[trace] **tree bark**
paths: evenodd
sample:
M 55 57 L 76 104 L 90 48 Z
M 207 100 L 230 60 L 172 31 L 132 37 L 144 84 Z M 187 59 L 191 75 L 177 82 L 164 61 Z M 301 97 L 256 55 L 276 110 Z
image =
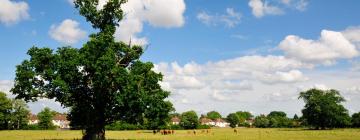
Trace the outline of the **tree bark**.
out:
M 95 127 L 91 128 L 87 128 L 85 131 L 85 133 L 82 139 L 85 140 L 105 140 L 105 130 L 104 125 L 96 125 Z

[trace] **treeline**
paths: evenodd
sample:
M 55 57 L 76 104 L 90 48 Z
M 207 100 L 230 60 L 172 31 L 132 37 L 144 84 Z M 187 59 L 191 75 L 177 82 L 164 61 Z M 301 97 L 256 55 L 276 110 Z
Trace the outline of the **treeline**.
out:
M 269 128 L 284 128 L 303 127 L 313 129 L 320 129 L 354 127 L 360 127 L 360 112 L 349 115 L 348 111 L 341 103 L 345 102 L 345 100 L 336 89 L 326 90 L 312 89 L 300 93 L 299 99 L 303 99 L 305 103 L 302 113 L 303 115 L 300 117 L 295 114 L 292 118 L 287 117 L 286 113 L 282 111 L 273 111 L 266 115 L 264 114 L 256 116 L 247 111 L 240 111 L 231 113 L 224 117 L 218 111 L 211 111 L 205 114 L 199 115 L 194 111 L 189 111 L 181 113 L 171 113 L 166 121 L 168 123 L 164 125 L 152 125 L 154 124 L 160 124 L 156 122 L 151 122 L 144 119 L 144 123 L 129 123 L 125 121 L 118 121 L 106 126 L 106 130 L 127 130 L 150 129 L 207 129 L 213 126 L 200 121 L 207 120 L 215 120 L 219 119 L 227 121 L 230 127 L 246 127 Z M 30 112 L 25 102 L 21 100 L 11 99 L 7 98 L 5 93 L 0 92 L 0 129 L 52 129 L 57 128 L 51 123 L 52 118 L 56 112 L 52 111 L 48 108 L 46 108 L 37 115 L 39 120 L 37 124 L 28 125 Z M 176 117 L 179 121 L 175 123 L 170 120 Z

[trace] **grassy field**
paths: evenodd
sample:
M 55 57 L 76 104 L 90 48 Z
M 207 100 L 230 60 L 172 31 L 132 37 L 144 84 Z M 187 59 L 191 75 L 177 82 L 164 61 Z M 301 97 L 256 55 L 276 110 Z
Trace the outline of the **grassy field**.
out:
M 246 128 L 238 128 L 238 133 L 237 134 L 233 132 L 233 129 L 227 128 L 222 129 L 211 129 L 209 133 L 203 133 L 198 129 L 196 135 L 187 130 L 175 131 L 175 135 L 164 135 L 158 134 L 154 135 L 151 131 L 106 131 L 106 135 L 108 139 L 144 139 L 177 140 L 197 140 L 201 139 L 212 140 L 360 140 L 360 129 L 346 129 L 324 130 L 320 130 L 316 131 L 312 130 L 292 129 L 268 129 Z M 0 140 L 14 140 L 59 139 L 68 139 L 81 138 L 81 131 L 60 130 L 46 131 L 23 130 L 19 131 L 16 130 L 12 131 L 0 131 Z

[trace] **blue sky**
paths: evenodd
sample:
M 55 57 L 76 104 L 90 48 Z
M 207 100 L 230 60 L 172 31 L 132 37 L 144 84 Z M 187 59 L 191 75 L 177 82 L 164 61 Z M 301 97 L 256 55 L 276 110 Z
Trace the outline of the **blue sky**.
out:
M 155 70 L 163 73 L 165 78 L 162 87 L 172 92 L 170 98 L 178 112 L 192 109 L 200 113 L 217 110 L 224 114 L 239 110 L 248 110 L 256 114 L 267 113 L 272 110 L 284 110 L 290 115 L 300 112 L 303 105 L 302 101 L 295 99 L 300 91 L 315 87 L 327 89 L 332 88 L 339 89 L 348 100 L 345 104 L 351 113 L 360 111 L 360 100 L 359 72 L 358 53 L 360 46 L 360 1 L 354 0 L 319 0 L 315 1 L 303 0 L 158 0 L 149 1 L 143 0 L 134 0 L 125 6 L 125 10 L 128 14 L 125 20 L 120 23 L 119 32 L 114 36 L 120 41 L 128 41 L 131 37 L 135 42 L 149 47 L 141 59 L 156 64 Z M 79 48 L 88 39 L 87 35 L 96 31 L 80 16 L 69 0 L 36 1 L 10 0 L 1 0 L 0 11 L 0 90 L 7 90 L 11 88 L 15 73 L 15 66 L 28 57 L 25 52 L 32 46 L 56 48 L 67 45 Z M 43 100 L 37 103 L 28 104 L 33 112 L 38 112 L 43 106 L 49 106 L 61 111 L 59 104 L 47 100 Z M 142 6 L 152 10 L 142 10 Z

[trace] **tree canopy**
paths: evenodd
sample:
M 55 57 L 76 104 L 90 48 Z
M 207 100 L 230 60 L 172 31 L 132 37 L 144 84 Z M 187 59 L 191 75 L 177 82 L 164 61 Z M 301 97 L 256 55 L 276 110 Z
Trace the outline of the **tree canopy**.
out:
M 230 124 L 230 127 L 234 128 L 239 124 L 240 120 L 237 114 L 235 113 L 231 113 L 227 116 L 227 120 Z
M 193 129 L 198 128 L 196 127 L 200 124 L 199 123 L 198 117 L 195 111 L 188 111 L 181 114 L 180 126 L 181 125 L 184 129 Z
M 352 116 L 351 120 L 353 128 L 354 127 L 360 127 L 360 112 L 356 113 L 355 112 Z
M 49 48 L 43 48 L 33 47 L 26 53 L 30 56 L 30 60 L 24 60 L 16 69 L 15 87 L 11 90 L 17 99 L 23 99 L 27 101 L 37 101 L 38 98 L 45 98 L 54 99 L 70 110 L 68 117 L 73 128 L 85 129 L 83 139 L 105 139 L 105 125 L 110 124 L 118 120 L 133 124 L 143 124 L 153 128 L 165 125 L 168 117 L 168 113 L 173 110 L 172 105 L 169 101 L 163 101 L 171 94 L 167 91 L 164 91 L 159 84 L 162 79 L 162 74 L 155 72 L 151 69 L 155 66 L 150 62 L 141 62 L 139 59 L 143 52 L 143 48 L 140 46 L 115 41 L 113 36 L 118 23 L 123 17 L 123 12 L 120 7 L 127 0 L 109 0 L 102 9 L 97 9 L 98 4 L 98 0 L 74 0 L 75 6 L 79 11 L 92 25 L 96 29 L 101 31 L 90 35 L 90 40 L 79 49 L 70 47 L 63 47 L 59 48 L 55 51 Z
M 38 125 L 40 129 L 44 129 L 45 130 L 50 129 L 54 129 L 55 127 L 52 122 L 54 115 L 55 117 L 55 112 L 50 109 L 51 108 L 45 107 L 42 111 L 37 114 L 37 116 L 39 120 L 39 121 Z
M 299 98 L 304 100 L 305 106 L 302 111 L 303 117 L 309 125 L 314 127 L 317 129 L 321 128 L 322 129 L 338 127 L 344 127 L 350 125 L 350 118 L 347 111 L 341 103 L 345 101 L 345 100 L 340 94 L 337 90 L 325 90 L 315 89 L 311 89 L 300 93 Z
M 217 119 L 222 118 L 221 114 L 219 112 L 215 111 L 211 111 L 209 112 L 208 112 L 206 116 L 208 116 L 206 117 L 213 120 Z
M 7 98 L 6 94 L 5 93 L 0 91 L 0 130 L 7 129 L 8 129 L 10 119 L 11 115 L 10 115 L 12 107 L 11 100 Z

